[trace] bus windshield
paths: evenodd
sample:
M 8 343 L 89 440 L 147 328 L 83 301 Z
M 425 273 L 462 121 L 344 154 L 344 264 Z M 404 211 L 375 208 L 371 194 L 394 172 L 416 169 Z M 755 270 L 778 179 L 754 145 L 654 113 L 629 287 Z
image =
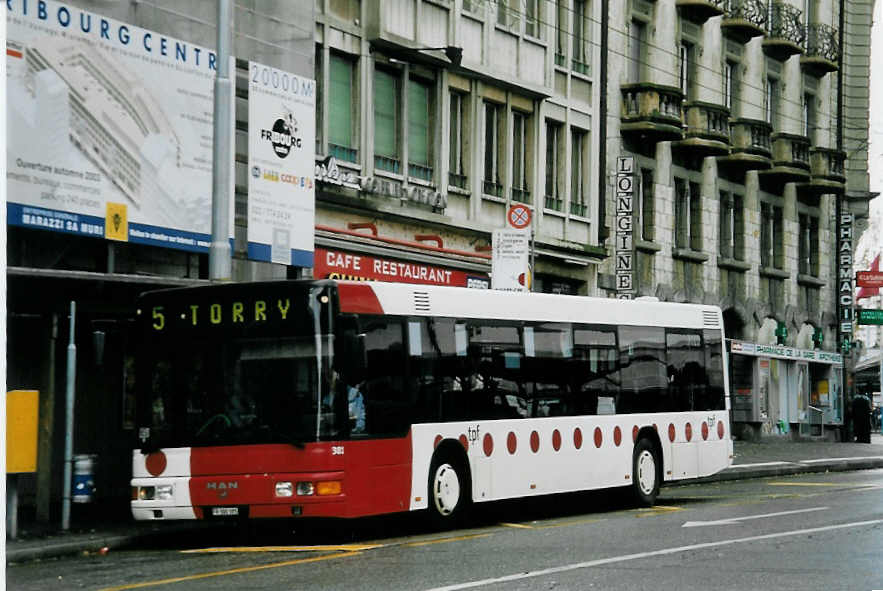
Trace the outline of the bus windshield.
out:
M 256 323 L 243 327 L 212 326 L 210 319 L 200 331 L 198 314 L 194 323 L 185 313 L 185 321 L 170 328 L 164 326 L 160 335 L 150 333 L 157 323 L 149 319 L 139 375 L 142 371 L 146 379 L 140 379 L 139 414 L 143 447 L 191 447 L 273 443 L 298 444 L 339 436 L 344 419 L 340 387 L 330 370 L 333 351 L 333 337 L 315 334 L 315 316 L 302 309 L 289 312 L 282 330 L 278 322 L 272 331 Z M 181 303 L 164 301 L 162 306 L 153 306 L 162 311 L 164 325 L 174 316 Z M 292 298 L 308 307 L 307 298 Z M 223 319 L 223 303 L 221 307 L 218 317 Z M 273 321 L 267 312 L 267 324 Z M 226 301 L 216 297 L 213 301 Z

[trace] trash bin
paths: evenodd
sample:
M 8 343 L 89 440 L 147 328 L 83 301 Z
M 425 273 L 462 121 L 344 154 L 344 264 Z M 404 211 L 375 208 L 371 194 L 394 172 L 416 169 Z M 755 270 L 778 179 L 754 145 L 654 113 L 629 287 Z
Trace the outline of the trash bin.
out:
M 76 454 L 74 457 L 73 486 L 72 501 L 76 503 L 88 503 L 92 501 L 95 490 L 94 477 L 94 472 L 97 461 L 97 454 Z

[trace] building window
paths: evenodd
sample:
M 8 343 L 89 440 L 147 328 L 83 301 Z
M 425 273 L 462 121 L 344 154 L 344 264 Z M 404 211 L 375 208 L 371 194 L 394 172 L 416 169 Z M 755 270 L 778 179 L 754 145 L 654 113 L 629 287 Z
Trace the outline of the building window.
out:
M 689 99 L 695 94 L 694 88 L 697 86 L 698 76 L 697 70 L 698 66 L 696 58 L 697 50 L 697 46 L 693 43 L 682 40 L 679 50 L 679 85 L 685 101 Z
M 525 35 L 538 38 L 541 36 L 541 29 L 539 25 L 539 0 L 525 0 L 524 4 L 525 20 Z
M 530 194 L 528 182 L 529 173 L 528 166 L 529 138 L 529 125 L 527 115 L 517 112 L 513 112 L 512 165 L 512 200 L 530 204 Z
M 408 89 L 408 142 L 407 146 L 408 156 L 408 176 L 431 182 L 433 173 L 432 162 L 431 95 L 429 85 L 414 79 L 410 79 Z
M 520 17 L 521 11 L 517 0 L 497 0 L 497 25 L 508 28 L 517 28 L 520 22 Z
M 765 120 L 775 129 L 778 125 L 780 105 L 779 106 L 780 96 L 779 82 L 777 78 L 767 77 L 766 84 L 764 104 Z
M 465 165 L 468 161 L 468 156 L 465 149 L 467 145 L 466 137 L 469 127 L 467 119 L 466 99 L 464 95 L 458 92 L 450 92 L 449 153 L 449 184 L 462 189 L 466 189 L 468 180 Z
M 784 247 L 783 208 L 767 203 L 761 203 L 761 234 L 760 238 L 761 256 L 761 267 L 784 269 Z
M 484 106 L 484 161 L 483 194 L 502 198 L 501 164 L 502 114 L 502 105 L 485 101 Z
M 376 69 L 374 79 L 374 117 L 375 131 L 374 138 L 375 168 L 399 174 L 401 170 L 399 139 L 399 97 L 398 78 L 390 73 L 382 70 Z
M 559 66 L 565 66 L 566 58 L 566 51 L 569 39 L 568 18 L 569 13 L 567 0 L 556 0 L 556 39 L 555 64 Z
M 739 101 L 740 84 L 741 80 L 739 72 L 740 65 L 737 61 L 726 60 L 724 67 L 724 90 L 723 88 L 725 106 L 730 110 L 731 116 L 735 116 L 738 111 Z
M 581 74 L 588 75 L 590 71 L 591 43 L 591 23 L 589 11 L 589 4 L 587 0 L 574 0 L 573 19 L 574 17 L 573 30 L 573 42 L 572 69 Z
M 815 96 L 811 93 L 805 93 L 803 101 L 803 122 L 804 136 L 812 140 L 816 126 L 816 121 Z
M 676 240 L 675 247 L 679 249 L 688 249 L 698 251 L 702 251 L 702 240 L 701 197 L 698 183 L 689 182 L 684 179 L 676 178 L 675 183 L 676 194 L 675 199 L 675 226 Z
M 640 213 L 641 220 L 640 231 L 642 240 L 652 242 L 655 238 L 654 227 L 655 229 L 654 174 L 653 169 L 647 168 L 641 168 L 640 189 L 640 202 L 638 210 Z
M 819 276 L 819 220 L 817 216 L 806 214 L 799 214 L 799 234 L 798 273 L 815 277 Z
M 744 260 L 744 219 L 743 196 L 721 190 L 720 195 L 720 227 L 719 252 L 720 256 L 727 259 Z
M 587 131 L 571 128 L 571 179 L 570 202 L 570 214 L 584 218 L 587 214 L 587 198 L 586 173 L 588 169 L 587 156 Z
M 548 119 L 546 125 L 546 150 L 545 173 L 545 208 L 557 211 L 563 211 L 562 181 L 560 174 L 564 168 L 562 155 L 564 152 L 562 144 L 562 124 Z
M 355 65 L 353 61 L 336 54 L 330 54 L 329 78 L 330 90 L 328 94 L 329 107 L 328 134 L 328 154 L 340 160 L 351 162 L 358 162 L 358 151 L 356 147 L 356 134 L 353 115 L 354 111 L 354 91 Z
M 644 57 L 646 49 L 646 26 L 641 20 L 633 19 L 630 24 L 628 44 L 628 55 L 629 59 L 628 80 L 629 83 L 636 83 L 641 82 L 641 73 L 643 70 Z

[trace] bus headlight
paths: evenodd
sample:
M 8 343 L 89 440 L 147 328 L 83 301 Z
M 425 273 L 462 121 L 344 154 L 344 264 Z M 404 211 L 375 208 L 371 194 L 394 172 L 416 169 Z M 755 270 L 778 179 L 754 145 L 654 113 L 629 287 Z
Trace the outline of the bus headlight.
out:
M 313 482 L 298 482 L 296 490 L 298 496 L 312 496 L 315 492 L 315 488 Z
M 171 500 L 174 496 L 173 485 L 169 484 L 164 485 L 157 485 L 155 488 L 155 500 Z
M 289 497 L 293 496 L 293 487 L 292 482 L 288 481 L 278 482 L 275 485 L 275 497 Z
M 143 501 L 148 500 L 153 500 L 155 497 L 155 487 L 151 486 L 143 486 L 138 488 L 138 499 Z

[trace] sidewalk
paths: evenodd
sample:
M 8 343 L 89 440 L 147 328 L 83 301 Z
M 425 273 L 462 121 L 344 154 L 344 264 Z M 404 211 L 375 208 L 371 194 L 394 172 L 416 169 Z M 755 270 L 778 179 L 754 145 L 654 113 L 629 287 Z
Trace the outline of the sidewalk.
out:
M 759 443 L 735 441 L 733 466 L 713 476 L 682 483 L 708 482 L 816 472 L 857 470 L 883 468 L 883 434 L 872 434 L 871 444 L 808 441 L 794 442 L 786 438 L 765 440 Z M 19 539 L 6 541 L 6 563 L 18 563 L 72 554 L 95 553 L 154 542 L 166 536 L 183 535 L 202 525 L 191 522 L 162 523 L 125 521 L 118 520 L 106 523 L 96 523 L 90 527 L 74 525 L 68 534 L 45 528 L 21 526 Z

